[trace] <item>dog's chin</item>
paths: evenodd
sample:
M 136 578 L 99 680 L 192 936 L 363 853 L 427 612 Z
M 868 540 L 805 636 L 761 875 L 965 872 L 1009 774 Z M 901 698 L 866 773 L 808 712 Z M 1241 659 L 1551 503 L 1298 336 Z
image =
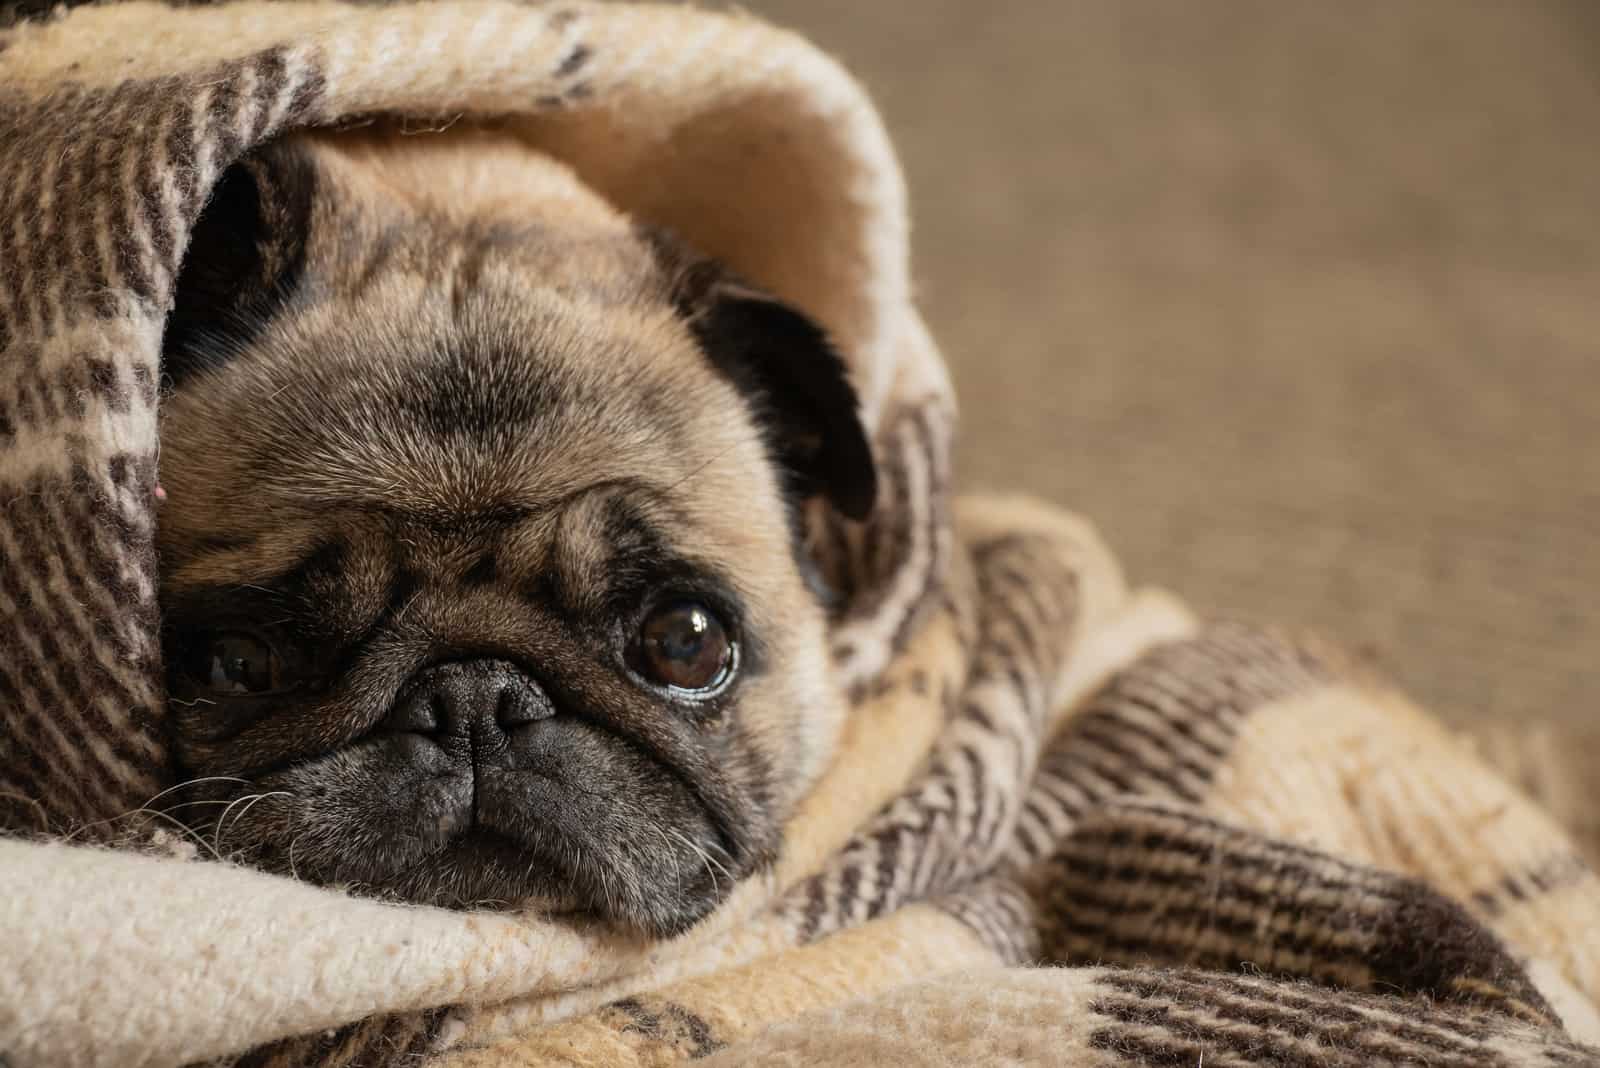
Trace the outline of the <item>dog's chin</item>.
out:
M 604 919 L 604 911 L 560 877 L 537 859 L 525 844 L 494 830 L 473 828 L 453 839 L 449 845 L 402 872 L 356 888 L 393 900 L 453 909 L 513 910 L 581 920 Z
M 452 908 L 526 910 L 568 916 L 660 938 L 682 933 L 710 912 L 767 857 L 752 821 L 718 820 L 682 774 L 638 750 L 580 725 L 553 721 L 521 732 L 486 762 L 467 760 L 463 752 L 412 736 L 381 736 L 259 777 L 220 806 L 210 835 L 223 850 L 259 866 L 365 895 Z
M 648 904 L 607 893 L 604 885 L 598 895 L 580 887 L 565 865 L 551 865 L 524 843 L 494 830 L 472 828 L 418 864 L 378 882 L 363 884 L 358 889 L 386 899 L 451 909 L 515 911 L 566 920 L 634 928 L 652 934 L 674 934 L 677 925 L 664 921 L 663 911 L 684 914 L 696 913 L 691 901 L 704 900 L 712 908 L 714 894 L 692 894 L 675 903 L 660 901 Z
M 602 849 L 548 839 L 530 841 L 491 829 L 472 827 L 451 840 L 448 845 L 405 869 L 374 881 L 352 885 L 352 889 L 387 899 L 454 909 L 513 910 L 586 925 L 597 924 L 658 938 L 679 935 L 716 908 L 733 887 L 733 873 L 700 857 L 665 852 L 649 865 L 619 864 L 605 856 Z
M 723 901 L 740 875 L 731 862 L 715 860 L 716 845 L 668 846 L 662 842 L 693 841 L 683 830 L 660 828 L 654 856 L 618 858 L 603 843 L 568 839 L 559 832 L 515 833 L 471 825 L 420 856 L 364 853 L 353 845 L 378 837 L 369 829 L 347 826 L 308 827 L 301 823 L 301 831 L 286 844 L 259 843 L 241 848 L 241 854 L 258 866 L 320 884 L 337 886 L 362 896 L 452 909 L 518 911 L 589 925 L 597 924 L 660 939 L 685 932 Z M 351 842 L 352 849 L 321 849 L 309 858 L 307 844 L 311 840 Z

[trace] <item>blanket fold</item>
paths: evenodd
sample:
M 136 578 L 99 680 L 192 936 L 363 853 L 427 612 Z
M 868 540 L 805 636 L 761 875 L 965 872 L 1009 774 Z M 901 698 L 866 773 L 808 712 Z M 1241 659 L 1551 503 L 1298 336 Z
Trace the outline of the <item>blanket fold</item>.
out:
M 0 1064 L 296 1066 L 750 1063 L 1057 1064 L 1600 1064 L 1600 883 L 1589 848 L 1363 665 L 1312 638 L 1196 616 L 1171 594 L 1129 586 L 1110 552 L 1082 519 L 1024 499 L 955 495 L 950 469 L 956 408 L 946 371 L 912 303 L 904 185 L 877 112 L 843 69 L 799 38 L 748 18 L 666 6 L 497 0 L 399 4 L 243 0 L 199 8 L 133 0 L 72 10 L 0 31 L 0 831 Z M 379 903 L 241 868 L 171 817 L 176 775 L 166 737 L 153 540 L 158 513 L 159 340 L 191 225 L 225 167 L 285 130 L 367 123 L 376 116 L 401 120 L 409 137 L 458 122 L 490 122 L 555 158 L 636 219 L 668 226 L 828 326 L 859 389 L 882 475 L 877 507 L 859 524 L 819 508 L 807 518 L 806 549 L 841 599 L 831 620 L 832 674 L 851 716 L 827 771 L 786 828 L 781 855 L 693 930 L 663 943 L 521 913 L 466 913 Z M 1587 834 L 1595 816 L 1583 778 L 1528 774 L 1553 744 L 1490 754 Z

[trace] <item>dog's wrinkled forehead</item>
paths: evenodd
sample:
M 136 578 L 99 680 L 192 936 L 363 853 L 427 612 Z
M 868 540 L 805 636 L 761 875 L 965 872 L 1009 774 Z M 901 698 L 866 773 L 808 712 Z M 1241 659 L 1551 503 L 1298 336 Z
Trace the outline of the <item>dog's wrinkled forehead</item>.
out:
M 500 145 L 478 144 L 470 159 L 448 146 L 393 155 L 364 151 L 359 144 L 336 151 L 314 143 L 268 157 L 231 177 L 212 204 L 264 226 L 268 237 L 250 248 L 236 247 L 240 227 L 196 237 L 188 299 L 169 326 L 167 374 L 178 387 L 166 405 L 164 473 L 174 500 L 205 503 L 206 516 L 182 507 L 163 517 L 167 545 L 182 547 L 191 516 L 196 537 L 219 538 L 233 513 L 241 530 L 259 531 L 263 509 L 313 522 L 321 509 L 385 508 L 447 524 L 489 513 L 536 513 L 599 481 L 635 482 L 664 491 L 695 479 L 711 492 L 681 494 L 683 500 L 776 500 L 780 489 L 763 463 L 764 440 L 734 385 L 709 362 L 676 307 L 650 241 L 554 163 L 504 158 Z M 209 301 L 203 269 L 218 262 L 228 274 L 225 307 Z M 495 185 L 498 169 L 515 164 L 516 180 Z
M 667 308 L 591 305 L 525 281 L 502 290 L 485 280 L 457 299 L 427 281 L 405 276 L 385 283 L 402 294 L 316 306 L 315 295 L 298 301 L 251 341 L 251 351 L 175 397 L 172 419 L 190 415 L 185 399 L 206 410 L 208 464 L 248 477 L 250 493 L 272 492 L 307 504 L 386 505 L 436 513 L 537 508 L 574 491 L 602 470 L 612 477 L 671 482 L 729 449 L 760 448 L 760 438 L 732 388 L 717 377 Z M 249 435 L 234 434 L 243 418 L 252 422 Z M 738 472 L 706 472 L 713 479 Z
M 670 237 L 621 216 L 562 166 L 505 137 L 470 132 L 422 139 L 297 137 L 248 157 L 225 174 L 195 227 L 164 338 L 163 477 L 176 504 L 163 515 L 163 551 L 181 558 L 197 539 L 226 538 L 229 522 L 259 531 L 263 513 L 287 521 L 328 508 L 401 510 L 443 524 L 483 513 L 537 512 L 598 481 L 636 482 L 706 510 L 703 536 L 765 552 L 765 518 L 804 498 L 822 494 L 847 515 L 862 516 L 875 498 L 873 465 L 844 363 L 814 321 L 746 285 Z
M 278 199 L 306 198 L 305 221 L 285 220 L 274 241 L 304 241 L 292 277 L 277 277 L 231 318 L 260 317 L 229 333 L 209 324 L 168 369 L 175 375 L 214 373 L 204 391 L 216 404 L 259 405 L 251 412 L 288 452 L 273 457 L 288 476 L 316 478 L 318 471 L 293 463 L 303 438 L 337 438 L 341 446 L 393 451 L 424 465 L 418 479 L 436 485 L 453 471 L 428 469 L 430 439 L 450 436 L 451 454 L 471 445 L 499 453 L 582 448 L 585 438 L 606 437 L 612 449 L 636 435 L 670 430 L 672 405 L 647 403 L 665 389 L 685 392 L 680 408 L 692 408 L 722 387 L 676 316 L 646 243 L 617 217 L 550 162 L 541 193 L 500 204 L 455 188 L 474 211 L 465 219 L 449 203 L 390 183 L 382 166 L 353 166 L 344 155 L 312 148 L 293 170 L 283 164 L 263 181 L 296 182 L 301 188 Z M 426 187 L 462 181 L 462 171 L 442 149 L 435 176 L 416 175 Z M 493 155 L 464 171 L 469 180 L 492 170 Z

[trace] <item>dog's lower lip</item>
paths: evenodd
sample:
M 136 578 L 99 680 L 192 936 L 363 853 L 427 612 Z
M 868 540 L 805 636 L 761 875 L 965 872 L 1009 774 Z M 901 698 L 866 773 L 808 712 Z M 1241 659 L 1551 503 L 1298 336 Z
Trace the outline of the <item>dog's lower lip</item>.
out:
M 474 824 L 443 849 L 389 882 L 390 889 L 399 890 L 404 900 L 453 908 L 465 907 L 528 910 L 548 919 L 567 921 L 599 920 L 603 914 L 577 897 L 546 886 L 520 894 L 510 888 L 518 881 L 511 873 L 526 868 L 535 852 L 508 834 Z M 445 898 L 405 893 L 405 884 L 415 879 L 427 879 L 430 872 L 452 867 L 474 870 L 489 876 L 479 885 L 481 892 L 466 889 Z
M 393 887 L 400 888 L 432 871 L 453 867 L 479 871 L 496 870 L 514 870 L 525 868 L 535 851 L 509 834 L 475 823 L 451 837 L 448 843 L 406 869 L 382 881 Z
M 445 853 L 459 850 L 465 852 L 498 854 L 515 856 L 525 860 L 530 851 L 528 847 L 506 833 L 475 823 L 460 835 L 446 847 Z
M 513 911 L 526 916 L 667 935 L 686 929 L 722 898 L 723 884 L 692 856 L 698 842 L 725 866 L 743 872 L 745 851 L 701 798 L 693 778 L 645 741 L 600 718 L 572 715 L 525 725 L 505 749 L 453 751 L 413 731 L 364 737 L 344 759 L 368 771 L 375 789 L 367 810 L 351 814 L 347 794 L 328 794 L 317 778 L 318 767 L 286 772 L 286 788 L 298 789 L 309 800 L 284 832 L 269 824 L 270 843 L 299 841 L 294 832 L 318 821 L 350 829 L 348 840 L 375 844 L 363 854 L 333 841 L 308 862 L 303 850 L 299 870 L 314 880 L 342 885 L 392 901 L 449 909 Z M 662 808 L 629 824 L 613 796 L 640 779 Z M 682 834 L 657 834 L 663 852 L 656 854 L 640 821 L 669 826 Z

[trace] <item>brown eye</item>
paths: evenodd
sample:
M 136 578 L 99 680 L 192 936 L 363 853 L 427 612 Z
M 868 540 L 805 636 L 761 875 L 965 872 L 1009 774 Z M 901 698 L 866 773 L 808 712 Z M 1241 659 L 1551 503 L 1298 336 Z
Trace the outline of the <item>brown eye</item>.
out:
M 646 618 L 641 629 L 642 673 L 654 682 L 686 691 L 703 691 L 717 687 L 731 675 L 734 657 L 734 647 L 721 621 L 702 603 L 685 600 L 670 602 L 656 609 Z
M 282 661 L 274 649 L 260 638 L 241 632 L 226 632 L 199 637 L 189 649 L 181 665 L 184 673 L 199 689 L 222 695 L 260 694 L 282 689 L 285 681 Z

